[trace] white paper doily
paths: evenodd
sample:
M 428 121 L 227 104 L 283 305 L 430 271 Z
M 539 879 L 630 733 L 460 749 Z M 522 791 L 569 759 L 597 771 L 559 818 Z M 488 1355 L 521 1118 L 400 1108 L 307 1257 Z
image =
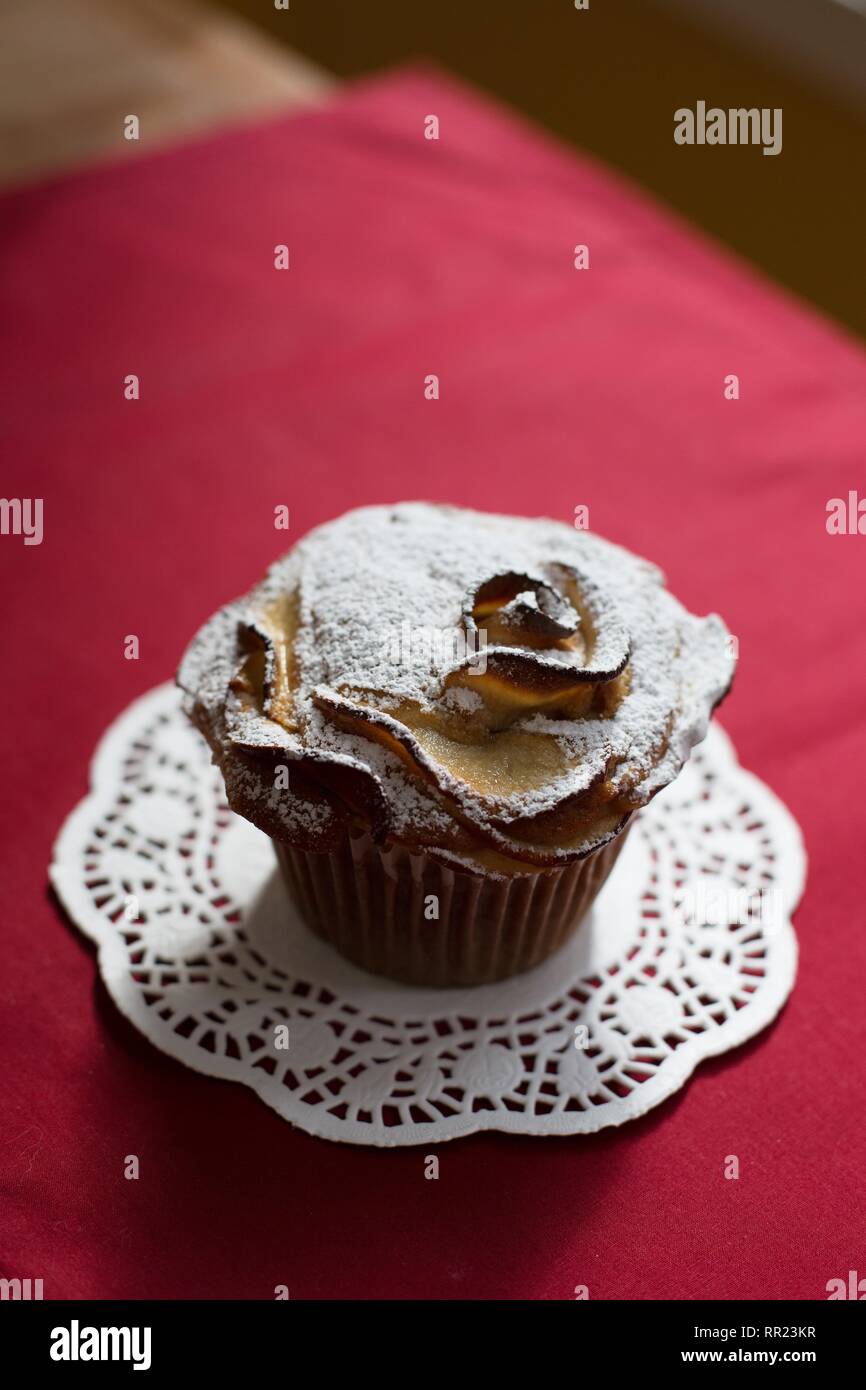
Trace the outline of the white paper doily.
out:
M 588 1133 L 638 1117 L 680 1088 L 701 1059 L 724 1052 L 753 1036 L 776 1016 L 793 986 L 797 942 L 789 919 L 803 889 L 806 861 L 799 829 L 783 805 L 758 779 L 740 768 L 726 734 L 715 724 L 676 782 L 642 812 L 601 895 L 571 942 L 536 970 L 502 983 L 463 990 L 421 990 L 380 979 L 355 968 L 307 930 L 289 906 L 269 840 L 229 810 L 203 739 L 185 722 L 174 687 L 166 684 L 134 703 L 108 730 L 92 762 L 92 791 L 70 816 L 55 844 L 51 881 L 72 919 L 99 947 L 99 971 L 119 1010 L 157 1047 L 199 1072 L 244 1083 L 289 1121 L 316 1136 L 381 1146 L 434 1143 L 488 1128 L 533 1135 Z

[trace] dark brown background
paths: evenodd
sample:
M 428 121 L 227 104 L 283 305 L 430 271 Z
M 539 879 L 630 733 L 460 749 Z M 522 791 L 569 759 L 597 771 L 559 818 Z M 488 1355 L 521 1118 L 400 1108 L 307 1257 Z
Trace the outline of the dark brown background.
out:
M 569 0 L 291 0 L 290 11 L 276 11 L 271 0 L 221 0 L 226 5 L 341 78 L 352 77 L 415 58 L 427 58 L 515 106 L 562 137 L 628 174 L 726 243 L 866 337 L 866 277 L 863 273 L 866 220 L 864 189 L 866 105 L 857 108 L 776 51 L 755 49 L 735 27 L 707 27 L 698 17 L 652 0 L 590 0 L 590 10 L 577 13 Z M 722 106 L 783 107 L 783 152 L 772 158 L 751 147 L 678 147 L 673 140 L 673 111 L 681 105 L 693 107 L 698 99 Z M 827 0 L 828 22 L 866 26 L 866 19 L 839 12 Z M 779 9 L 778 0 L 753 0 L 757 8 Z

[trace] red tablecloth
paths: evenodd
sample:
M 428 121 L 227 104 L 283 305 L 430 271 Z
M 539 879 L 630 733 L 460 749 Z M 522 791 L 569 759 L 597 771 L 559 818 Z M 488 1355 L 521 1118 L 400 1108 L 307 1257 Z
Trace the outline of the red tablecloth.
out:
M 349 90 L 330 108 L 12 193 L 3 199 L 4 495 L 45 498 L 42 546 L 1 536 L 4 778 L 0 823 L 4 862 L 0 1274 L 44 1279 L 45 1297 L 270 1297 L 279 1282 L 298 1297 L 567 1297 L 582 1282 L 594 1298 L 825 1297 L 826 1280 L 866 1266 L 864 1000 L 863 708 L 866 697 L 866 537 L 826 533 L 826 500 L 865 486 L 866 358 L 850 341 L 623 184 L 441 78 L 407 72 Z M 289 504 L 293 536 L 351 506 L 418 496 L 568 520 L 587 503 L 592 528 L 661 562 L 676 593 L 697 612 L 718 608 L 740 640 L 741 671 L 722 718 L 748 765 L 786 800 L 805 830 L 812 868 L 798 923 L 802 952 L 798 987 L 777 1024 L 750 1045 L 702 1068 L 679 1095 L 638 1123 L 588 1139 L 541 1140 L 485 1135 L 440 1148 L 441 1180 L 425 1181 L 423 1150 L 375 1151 L 329 1144 L 294 1131 L 245 1089 L 190 1073 L 143 1042 L 106 1000 L 89 946 L 67 925 L 46 888 L 46 867 L 58 825 L 85 790 L 87 761 L 102 729 L 133 697 L 171 674 L 187 638 L 210 611 L 246 588 L 285 544 L 272 508 Z M 140 635 L 139 663 L 122 659 L 125 634 Z M 441 400 L 424 401 L 423 377 L 440 375 Z M 141 401 L 123 400 L 126 374 L 140 375 Z M 140 1155 L 141 1180 L 124 1180 L 123 1157 Z M 276 244 L 290 246 L 290 272 L 274 271 Z M 573 269 L 575 244 L 590 246 L 590 270 Z M 740 1156 L 740 1181 L 723 1180 L 727 1154 Z M 439 115 L 440 141 L 422 138 L 426 115 Z M 723 378 L 739 375 L 741 399 L 724 399 Z

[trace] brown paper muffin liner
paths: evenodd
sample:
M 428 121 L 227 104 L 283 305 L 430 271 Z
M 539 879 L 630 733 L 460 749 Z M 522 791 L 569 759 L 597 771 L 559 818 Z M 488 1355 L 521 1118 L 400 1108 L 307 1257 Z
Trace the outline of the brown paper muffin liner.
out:
M 336 849 L 325 853 L 306 852 L 274 839 L 278 859 L 290 892 L 309 927 L 351 961 L 366 970 L 414 985 L 433 987 L 470 986 L 501 980 L 534 967 L 558 949 L 580 922 L 611 871 L 627 834 L 627 825 L 612 840 L 583 859 L 560 867 L 506 877 L 445 865 L 431 855 L 397 845 L 381 848 L 366 834 L 348 835 Z M 435 896 L 439 917 L 430 919 L 424 913 L 431 896 Z

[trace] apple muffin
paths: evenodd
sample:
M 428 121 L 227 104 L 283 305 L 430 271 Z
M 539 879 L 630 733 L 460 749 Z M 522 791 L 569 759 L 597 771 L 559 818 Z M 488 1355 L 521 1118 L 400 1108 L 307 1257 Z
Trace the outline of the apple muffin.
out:
M 657 567 L 604 539 L 554 521 L 493 515 L 443 505 L 409 503 L 357 509 L 312 531 L 269 570 L 255 589 L 216 614 L 193 639 L 177 673 L 187 713 L 209 743 L 232 808 L 271 836 L 289 892 L 308 926 L 361 968 L 421 986 L 476 985 L 523 972 L 555 952 L 582 919 L 615 863 L 634 814 L 677 775 L 731 684 L 735 659 L 721 618 L 692 616 L 669 592 Z

